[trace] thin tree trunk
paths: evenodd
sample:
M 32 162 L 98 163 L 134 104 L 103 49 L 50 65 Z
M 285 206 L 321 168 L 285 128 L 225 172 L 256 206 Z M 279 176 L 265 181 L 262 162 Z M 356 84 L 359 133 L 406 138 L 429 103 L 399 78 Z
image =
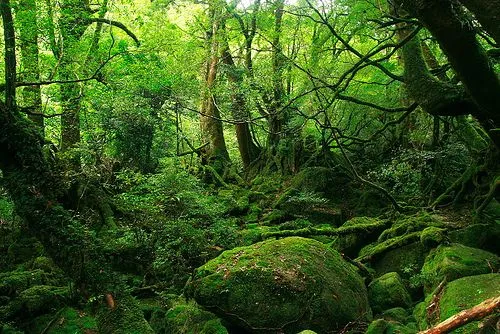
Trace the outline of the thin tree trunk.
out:
M 15 42 L 15 34 L 11 6 L 9 0 L 0 0 L 0 9 L 3 22 L 4 35 L 5 51 L 4 57 L 5 63 L 5 80 L 6 84 L 5 95 L 5 102 L 8 109 L 15 109 L 16 105 L 16 65 Z

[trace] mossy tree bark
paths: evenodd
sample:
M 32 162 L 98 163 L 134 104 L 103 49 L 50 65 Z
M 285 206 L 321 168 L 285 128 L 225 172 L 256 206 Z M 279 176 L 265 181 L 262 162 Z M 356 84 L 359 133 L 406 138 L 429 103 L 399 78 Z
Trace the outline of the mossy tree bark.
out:
M 249 114 L 246 106 L 245 97 L 241 89 L 241 85 L 243 81 L 242 74 L 237 67 L 229 50 L 226 44 L 222 55 L 223 61 L 228 67 L 227 75 L 230 83 L 233 87 L 231 112 L 232 111 L 232 118 L 237 122 L 235 125 L 236 136 L 239 150 L 243 165 L 246 170 L 249 167 L 251 163 L 257 159 L 260 153 L 259 147 L 255 144 L 249 124 Z
M 60 80 L 68 81 L 77 79 L 77 69 L 74 62 L 80 40 L 88 26 L 91 13 L 85 1 L 81 0 L 65 0 L 61 5 L 60 32 L 62 41 L 61 44 L 59 64 L 59 76 Z M 80 85 L 77 83 L 68 83 L 60 86 L 63 114 L 61 117 L 61 149 L 64 151 L 75 147 L 80 141 L 80 125 L 81 93 Z M 79 157 L 75 156 L 74 161 L 75 167 L 79 167 Z
M 37 6 L 35 0 L 19 0 L 16 10 L 16 22 L 19 28 L 19 34 L 21 57 L 21 68 L 20 79 L 27 82 L 39 82 L 40 78 L 39 64 L 38 32 Z M 38 125 L 43 133 L 44 127 L 44 120 L 42 108 L 41 91 L 39 85 L 35 85 L 28 87 L 24 87 L 22 91 L 23 104 L 29 111 L 28 117 L 36 124 Z
M 430 103 L 426 103 L 428 108 L 436 111 L 443 110 L 452 115 L 456 114 L 455 110 L 466 110 L 478 119 L 481 124 L 497 147 L 500 147 L 500 134 L 496 129 L 500 127 L 500 81 L 485 51 L 476 38 L 474 28 L 467 18 L 459 3 L 451 0 L 446 1 L 416 0 L 400 0 L 395 3 L 397 8 L 403 8 L 420 21 L 431 33 L 435 37 L 464 86 L 467 94 L 470 98 L 472 105 L 467 97 L 460 97 L 448 89 L 440 93 L 444 102 L 449 101 L 443 106 L 442 102 L 437 104 L 438 108 L 432 107 Z M 424 83 L 428 86 L 419 85 L 421 89 L 414 92 L 422 95 L 421 102 L 425 102 L 425 97 L 433 97 L 429 94 L 429 87 L 434 87 L 438 89 L 444 89 L 443 85 L 438 86 L 425 75 L 418 78 L 408 78 L 409 80 L 420 79 L 425 79 Z M 418 62 L 415 66 L 418 72 L 407 74 L 425 73 L 425 69 Z M 421 54 L 419 50 L 415 55 Z M 413 97 L 419 102 L 419 98 Z
M 220 59 L 219 52 L 219 31 L 223 22 L 223 15 L 220 10 L 224 8 L 215 4 L 210 4 L 209 15 L 211 25 L 210 29 L 207 33 L 207 59 L 205 77 L 205 87 L 203 91 L 200 120 L 202 134 L 208 143 L 204 153 L 207 164 L 215 169 L 216 173 L 223 173 L 229 162 L 229 156 L 225 142 L 220 112 L 216 104 L 215 97 L 213 90 L 215 87 L 218 68 L 218 64 Z
M 491 35 L 500 48 L 500 0 L 459 0 L 468 10 L 472 12 L 483 28 Z

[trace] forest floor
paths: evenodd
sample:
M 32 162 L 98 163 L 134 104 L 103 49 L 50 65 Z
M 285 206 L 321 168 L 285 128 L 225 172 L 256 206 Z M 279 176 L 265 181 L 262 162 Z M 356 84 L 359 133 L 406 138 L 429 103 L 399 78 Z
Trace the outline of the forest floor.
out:
M 500 221 L 496 219 L 474 220 L 467 208 L 448 208 L 434 211 L 414 210 L 399 214 L 390 209 L 384 197 L 353 182 L 340 173 L 324 168 L 307 168 L 292 177 L 259 176 L 247 184 L 207 187 L 187 173 L 178 171 L 147 176 L 131 173 L 120 176 L 121 188 L 110 200 L 113 216 L 103 219 L 98 211 L 90 209 L 80 215 L 106 246 L 105 253 L 114 271 L 120 274 L 120 286 L 115 289 L 127 291 L 136 298 L 150 327 L 157 333 L 417 333 L 483 301 L 500 295 Z M 94 301 L 110 296 L 84 296 L 52 261 L 35 236 L 27 235 L 7 196 L 0 197 L 0 333 L 102 333 Z M 457 329 L 455 333 L 498 333 L 499 310 Z M 490 211 L 498 213 L 498 203 L 492 202 Z

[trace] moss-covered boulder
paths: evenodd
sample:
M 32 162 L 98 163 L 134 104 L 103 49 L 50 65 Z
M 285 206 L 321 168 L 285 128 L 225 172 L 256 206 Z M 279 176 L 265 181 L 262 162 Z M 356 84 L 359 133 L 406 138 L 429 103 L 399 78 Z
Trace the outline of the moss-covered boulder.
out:
M 126 295 L 116 299 L 116 307 L 112 309 L 106 306 L 101 305 L 97 313 L 98 332 L 101 334 L 155 334 L 151 327 L 145 319 L 138 303 L 135 299 Z
M 368 287 L 368 295 L 371 307 L 374 313 L 379 313 L 390 308 L 399 307 L 404 307 L 406 308 L 410 306 L 412 301 L 410 295 L 405 287 L 401 278 L 396 272 L 390 272 L 372 281 Z
M 427 293 L 431 292 L 445 277 L 449 281 L 462 277 L 495 272 L 500 268 L 500 262 L 498 256 L 489 252 L 479 249 L 469 247 L 459 244 L 452 244 L 449 246 L 441 246 L 432 251 L 428 256 L 422 269 L 422 277 L 424 281 L 424 288 Z
M 410 325 L 406 326 L 400 323 L 396 322 L 388 321 L 384 319 L 377 319 L 370 324 L 365 334 L 415 334 L 418 332 L 416 328 Z
M 423 303 L 421 303 L 415 308 L 414 315 L 418 322 L 420 329 L 423 330 L 458 313 L 463 310 L 470 308 L 489 298 L 495 297 L 500 295 L 500 274 L 496 273 L 491 273 L 460 278 L 448 283 L 443 290 L 439 298 L 435 299 L 436 304 L 431 311 L 427 310 L 427 306 L 433 301 L 433 296 L 429 295 Z M 459 328 L 452 332 L 455 334 L 477 334 L 475 333 L 493 334 L 497 333 L 496 328 L 496 321 L 489 321 L 486 319 L 482 321 L 477 321 Z
M 388 309 L 383 312 L 379 317 L 388 321 L 404 323 L 407 323 L 410 318 L 411 318 L 408 312 L 405 308 L 400 307 L 396 307 L 394 308 Z
M 500 255 L 500 243 L 497 241 L 500 240 L 500 222 L 488 224 L 474 224 L 462 229 L 449 232 L 449 237 L 452 242 L 459 243 L 470 247 L 482 249 L 489 251 L 498 255 Z
M 375 229 L 371 228 L 359 233 L 353 233 L 336 236 L 331 244 L 332 247 L 342 253 L 352 257 L 356 257 L 361 248 L 365 245 L 375 241 L 380 233 L 383 231 L 386 226 L 379 219 L 370 217 L 355 217 L 345 222 L 340 228 L 349 227 L 356 227 L 371 226 L 374 224 L 380 224 L 380 229 Z
M 446 238 L 446 229 L 441 228 L 433 226 L 432 226 L 425 228 L 422 232 L 420 236 L 420 241 L 423 245 L 425 247 L 429 249 L 436 247 L 445 242 Z
M 70 297 L 70 293 L 68 287 L 60 287 L 45 285 L 36 285 L 23 291 L 3 309 L 3 313 L 9 317 L 19 316 L 28 317 L 59 310 L 66 303 L 67 303 Z
M 88 314 L 86 312 L 69 307 L 62 308 L 56 314 L 51 313 L 40 316 L 29 322 L 27 326 L 24 329 L 26 333 L 40 333 L 42 332 L 48 334 L 97 334 L 97 324 L 94 318 Z
M 164 322 L 164 327 L 159 331 L 155 329 L 155 333 L 176 334 L 228 334 L 227 329 L 222 325 L 221 320 L 212 313 L 201 309 L 196 303 L 192 302 L 181 304 L 179 304 L 168 310 L 163 318 Z
M 305 329 L 326 332 L 340 328 L 351 321 L 362 321 L 371 318 L 371 313 L 368 303 L 367 292 L 362 279 L 353 266 L 343 260 L 339 253 L 315 240 L 297 237 L 290 237 L 278 240 L 269 240 L 246 247 L 240 247 L 223 253 L 195 271 L 191 281 L 186 285 L 185 294 L 238 328 L 253 332 L 283 331 L 287 333 L 295 333 Z

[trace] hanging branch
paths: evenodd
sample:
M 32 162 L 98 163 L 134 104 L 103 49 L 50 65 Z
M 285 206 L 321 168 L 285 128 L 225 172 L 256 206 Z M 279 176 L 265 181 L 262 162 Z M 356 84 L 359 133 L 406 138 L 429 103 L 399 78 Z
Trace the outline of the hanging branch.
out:
M 138 47 L 140 46 L 140 42 L 136 35 L 123 24 L 120 22 L 108 19 L 97 17 L 93 18 L 89 18 L 88 21 L 91 23 L 104 23 L 118 28 L 125 32 L 128 36 L 132 38 Z

